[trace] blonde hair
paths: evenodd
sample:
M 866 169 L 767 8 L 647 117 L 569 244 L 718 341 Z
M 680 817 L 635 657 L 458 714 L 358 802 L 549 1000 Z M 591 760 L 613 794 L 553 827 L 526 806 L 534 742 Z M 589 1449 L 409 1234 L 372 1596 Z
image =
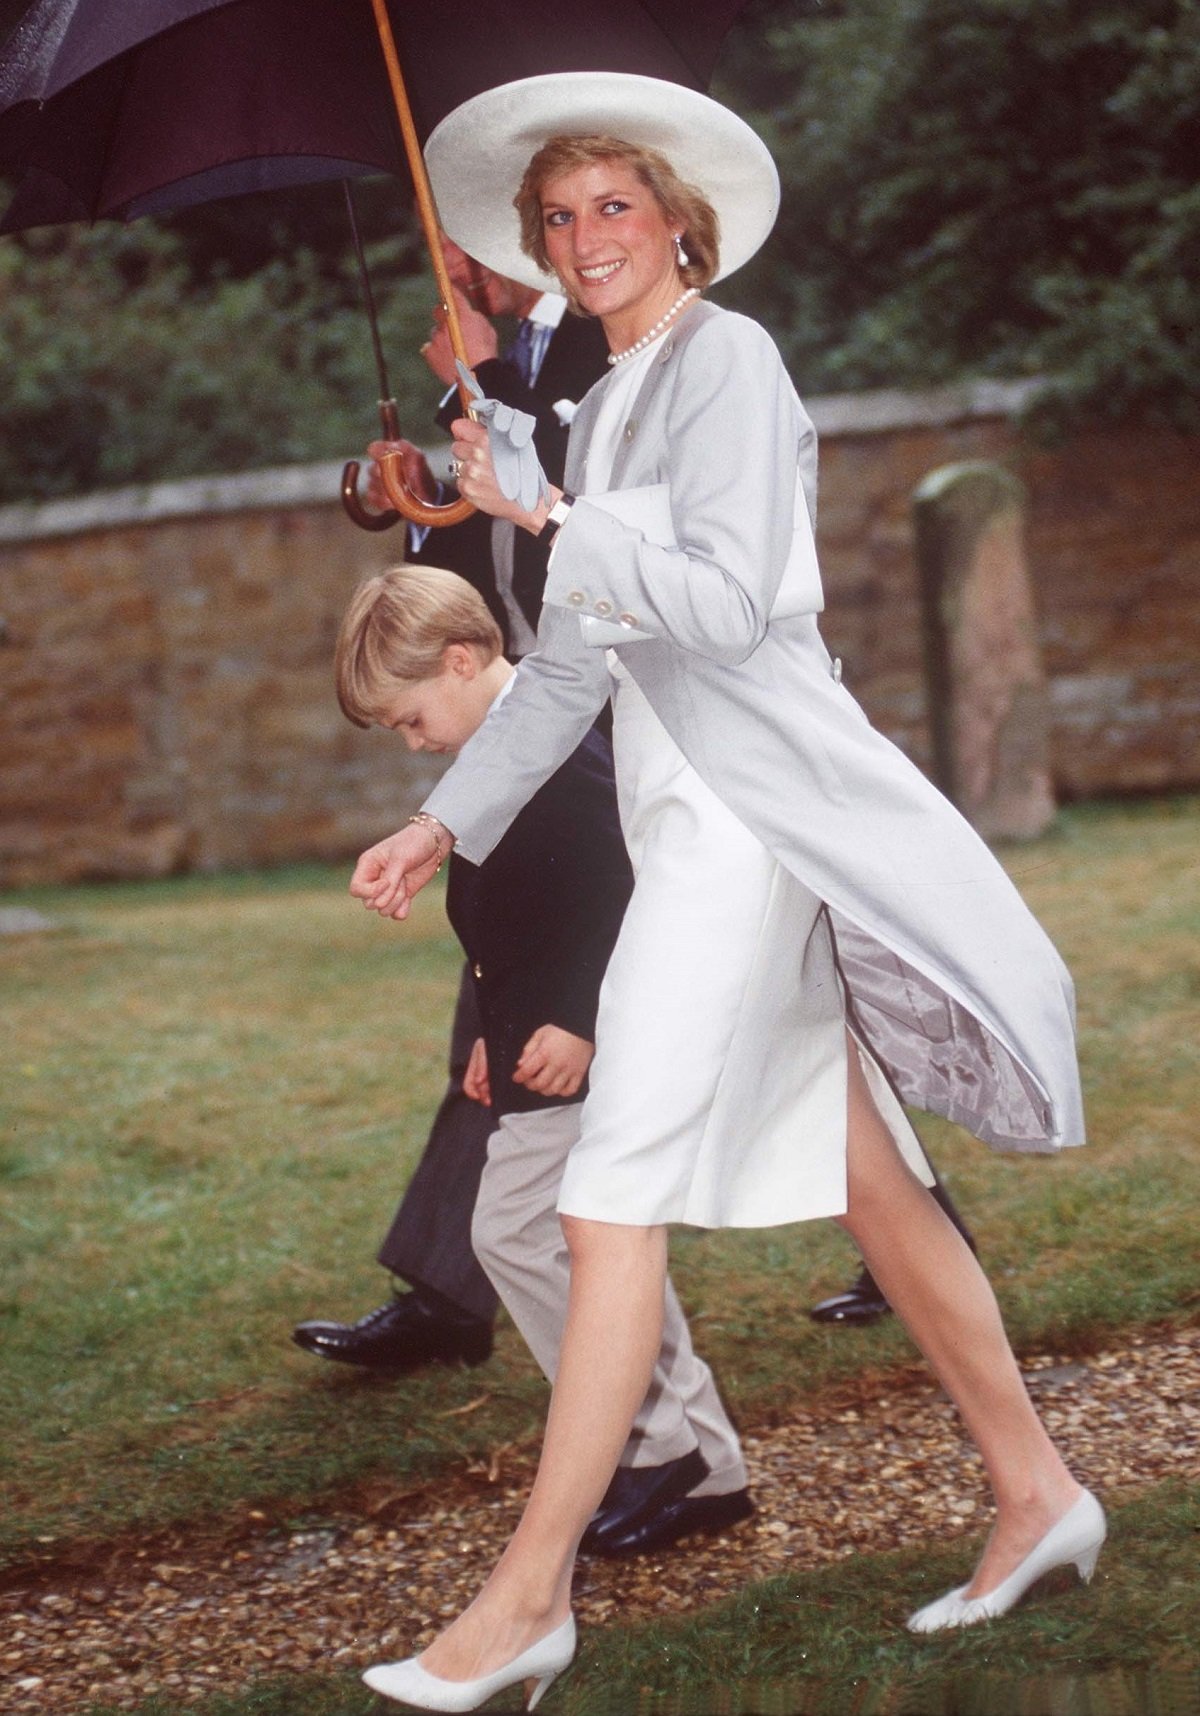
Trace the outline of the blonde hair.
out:
M 653 195 L 667 221 L 682 225 L 681 243 L 690 261 L 678 271 L 684 284 L 702 289 L 712 280 L 719 266 L 719 222 L 715 211 L 701 190 L 681 179 L 665 155 L 655 149 L 603 135 L 552 137 L 530 160 L 514 202 L 520 221 L 522 250 L 545 272 L 553 273 L 546 250 L 541 195 L 548 181 L 576 168 L 613 160 L 626 164 Z
M 435 566 L 403 565 L 365 579 L 354 592 L 339 629 L 335 653 L 335 684 L 340 707 L 349 720 L 363 728 L 378 722 L 398 689 L 406 683 L 437 678 L 443 671 L 445 650 L 456 643 L 478 650 L 485 666 L 503 651 L 502 632 L 478 592 L 460 576 Z

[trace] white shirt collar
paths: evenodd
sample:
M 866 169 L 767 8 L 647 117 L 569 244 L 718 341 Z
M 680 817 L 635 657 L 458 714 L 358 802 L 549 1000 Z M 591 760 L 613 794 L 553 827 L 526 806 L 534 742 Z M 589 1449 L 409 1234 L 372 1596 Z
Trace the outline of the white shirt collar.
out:
M 553 329 L 559 326 L 567 307 L 566 298 L 556 293 L 543 293 L 533 305 L 525 318 L 536 325 Z

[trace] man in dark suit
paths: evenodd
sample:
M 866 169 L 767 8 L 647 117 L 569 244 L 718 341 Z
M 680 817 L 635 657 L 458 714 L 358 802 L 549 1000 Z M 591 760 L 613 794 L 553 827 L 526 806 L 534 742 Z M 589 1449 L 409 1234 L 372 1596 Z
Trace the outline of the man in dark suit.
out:
M 469 972 L 464 974 L 451 1036 L 449 1080 L 426 1147 L 377 1256 L 382 1266 L 410 1288 L 354 1323 L 304 1321 L 292 1333 L 297 1344 L 320 1357 L 398 1373 L 435 1361 L 479 1363 L 490 1355 L 497 1296 L 470 1248 L 470 1225 L 491 1126 L 487 1110 L 463 1095 L 462 1082 L 472 1045 L 481 1033 Z M 604 371 L 607 347 L 599 322 L 565 314 L 565 300 L 495 275 L 445 238 L 444 246 L 469 362 L 486 394 L 535 416 L 538 456 L 552 481 L 561 481 L 573 408 Z M 478 512 L 458 526 L 432 530 L 408 526 L 407 559 L 455 570 L 478 590 L 501 629 L 508 659 L 516 660 L 534 646 L 548 546 Z M 422 355 L 438 379 L 451 389 L 457 377 L 443 312 L 439 309 Z M 443 488 L 416 447 L 400 442 L 407 481 L 416 493 L 431 502 L 444 499 Z M 502 356 L 493 317 L 516 317 L 518 335 Z M 461 413 L 456 393 L 449 394 L 438 415 L 443 428 Z M 387 504 L 381 493 L 371 493 L 373 504 Z M 371 453 L 377 456 L 385 444 L 373 443 Z

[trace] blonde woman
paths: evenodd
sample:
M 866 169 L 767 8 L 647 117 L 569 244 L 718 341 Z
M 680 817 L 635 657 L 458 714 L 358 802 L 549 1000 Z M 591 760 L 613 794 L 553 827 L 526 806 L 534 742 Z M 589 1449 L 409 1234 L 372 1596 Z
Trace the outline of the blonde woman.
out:
M 771 230 L 779 187 L 768 151 L 739 119 L 703 96 L 649 79 L 580 73 L 528 80 L 474 99 L 442 123 L 427 150 L 444 225 L 461 245 L 512 277 L 555 278 L 578 311 L 599 318 L 610 346 L 610 374 L 587 395 L 573 424 L 565 484 L 527 511 L 498 486 L 486 427 L 455 425 L 460 489 L 483 510 L 554 541 L 536 653 L 522 663 L 513 689 L 432 793 L 417 821 L 362 855 L 351 888 L 368 907 L 398 919 L 450 847 L 481 862 L 528 796 L 571 751 L 611 693 L 621 817 L 637 880 L 601 995 L 591 1089 L 558 1200 L 573 1270 L 567 1324 L 536 1483 L 516 1533 L 476 1600 L 420 1657 L 369 1671 L 371 1686 L 421 1708 L 465 1710 L 521 1679 L 537 1698 L 575 1651 L 569 1598 L 576 1544 L 610 1477 L 660 1344 L 668 1222 L 761 1226 L 828 1215 L 841 1222 L 956 1404 L 980 1452 L 997 1506 L 994 1528 L 970 1582 L 908 1619 L 915 1632 L 960 1626 L 1003 1613 L 1048 1568 L 1072 1561 L 1089 1578 L 1104 1535 L 1103 1510 L 1069 1473 L 1031 1406 L 985 1276 L 927 1189 L 929 1171 L 900 1101 L 947 1115 L 999 1148 L 1046 1152 L 1083 1141 L 1069 975 L 985 846 L 917 771 L 865 721 L 819 638 L 820 585 L 812 543 L 815 438 L 769 336 L 754 323 L 704 302 L 701 288 L 744 262 Z

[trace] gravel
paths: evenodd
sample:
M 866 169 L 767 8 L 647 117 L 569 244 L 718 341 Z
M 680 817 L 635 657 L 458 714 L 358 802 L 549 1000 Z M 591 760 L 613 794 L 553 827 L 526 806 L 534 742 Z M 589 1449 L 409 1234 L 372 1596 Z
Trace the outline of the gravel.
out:
M 115 1543 L 83 1565 L 69 1560 L 18 1575 L 19 1586 L 0 1592 L 0 1705 L 5 1711 L 66 1713 L 100 1700 L 124 1709 L 157 1692 L 183 1711 L 217 1687 L 226 1692 L 264 1674 L 355 1668 L 422 1648 L 472 1595 L 514 1526 L 531 1478 L 534 1450 L 502 1448 L 414 1493 L 378 1496 L 343 1516 L 329 1509 L 314 1529 L 285 1531 L 254 1512 L 239 1537 L 214 1538 L 211 1529 Z M 584 1628 L 693 1611 L 735 1592 L 749 1580 L 928 1539 L 981 1534 L 989 1517 L 981 1470 L 944 1395 L 916 1368 L 859 1382 L 784 1422 L 749 1427 L 743 1437 L 758 1514 L 719 1540 L 699 1538 L 668 1556 L 580 1563 L 574 1607 Z M 1083 1360 L 1050 1355 L 1026 1361 L 1026 1376 L 1034 1398 L 1080 1479 L 1103 1494 L 1130 1496 L 1163 1480 L 1200 1476 L 1200 1329 L 1147 1334 Z

